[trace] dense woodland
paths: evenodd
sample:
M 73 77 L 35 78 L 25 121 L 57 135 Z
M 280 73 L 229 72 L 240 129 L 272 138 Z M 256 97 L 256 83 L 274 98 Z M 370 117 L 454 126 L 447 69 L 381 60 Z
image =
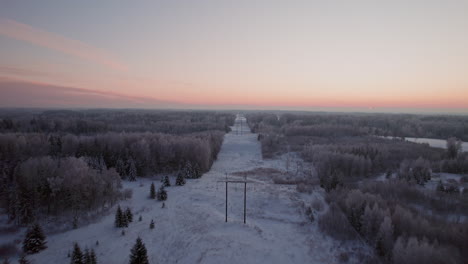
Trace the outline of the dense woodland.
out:
M 368 261 L 372 263 L 464 263 L 468 258 L 466 247 L 468 243 L 468 189 L 461 190 L 459 186 L 439 184 L 435 191 L 423 187 L 430 179 L 433 172 L 447 172 L 461 174 L 468 174 L 468 154 L 461 151 L 461 140 L 468 140 L 468 118 L 460 116 L 431 116 L 380 114 L 280 114 L 264 112 L 265 113 L 251 113 L 247 117 L 250 126 L 258 135 L 264 158 L 272 158 L 292 152 L 298 153 L 301 158 L 313 165 L 312 171 L 306 173 L 307 177 L 298 183 L 298 191 L 308 191 L 316 185 L 325 189 L 329 210 L 319 217 L 319 226 L 327 234 L 339 240 L 359 240 L 364 241 L 375 250 L 375 258 Z M 418 144 L 398 139 L 389 139 L 381 136 L 438 138 L 447 140 L 448 150 L 433 148 L 426 144 Z M 386 180 L 380 181 L 372 180 L 381 174 L 386 174 Z M 468 180 L 468 176 L 463 176 L 462 182 Z
M 57 110 L 51 111 L 29 110 L 4 110 L 0 114 L 0 190 L 1 188 L 0 204 L 6 211 L 10 219 L 18 224 L 28 224 L 38 219 L 42 215 L 55 215 L 68 211 L 77 212 L 93 210 L 99 207 L 111 205 L 126 195 L 121 191 L 121 180 L 135 181 L 138 177 L 160 173 L 175 173 L 189 167 L 200 172 L 208 171 L 220 150 L 224 135 L 233 123 L 235 117 L 232 113 L 131 110 Z

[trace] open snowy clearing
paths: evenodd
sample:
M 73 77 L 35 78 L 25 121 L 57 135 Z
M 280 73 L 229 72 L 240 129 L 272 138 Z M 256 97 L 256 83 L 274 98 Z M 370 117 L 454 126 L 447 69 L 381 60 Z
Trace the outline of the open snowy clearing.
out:
M 124 187 L 133 189 L 133 198 L 120 203 L 122 208 L 130 207 L 134 214 L 134 221 L 125 230 L 126 234 L 122 236 L 121 229 L 114 228 L 114 214 L 107 215 L 98 222 L 69 231 L 48 236 L 48 249 L 29 258 L 35 263 L 68 263 L 67 253 L 72 249 L 73 242 L 78 242 L 81 248 L 95 248 L 99 263 L 128 263 L 130 250 L 139 235 L 147 247 L 150 263 L 336 263 L 339 249 L 333 240 L 319 233 L 316 222 L 310 224 L 303 212 L 303 204 L 318 194 L 304 195 L 297 192 L 294 185 L 275 185 L 268 181 L 253 179 L 256 184 L 248 184 L 247 197 L 247 224 L 243 224 L 243 184 L 229 184 L 228 222 L 225 224 L 225 184 L 217 181 L 225 179 L 225 174 L 241 171 L 247 171 L 260 167 L 278 167 L 278 161 L 263 161 L 256 133 L 252 134 L 244 123 L 242 135 L 236 133 L 236 129 L 226 135 L 218 158 L 209 172 L 203 175 L 201 179 L 189 180 L 184 187 L 174 186 L 167 188 L 168 196 L 165 209 L 160 207 L 162 203 L 148 198 L 151 179 L 142 179 L 138 182 L 125 182 Z M 152 218 L 155 222 L 155 229 L 151 230 L 149 226 Z M 242 177 L 228 176 L 232 178 L 242 179 Z M 155 180 L 157 189 L 160 181 Z M 140 214 L 143 220 L 138 222 Z M 170 181 L 174 185 L 174 177 Z

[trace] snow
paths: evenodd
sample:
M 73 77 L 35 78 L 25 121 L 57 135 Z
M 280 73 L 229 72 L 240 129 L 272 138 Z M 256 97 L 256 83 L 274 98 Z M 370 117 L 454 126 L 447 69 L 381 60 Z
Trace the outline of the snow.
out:
M 225 136 L 222 148 L 211 170 L 199 179 L 188 180 L 185 186 L 174 186 L 175 178 L 171 178 L 172 186 L 167 188 L 169 198 L 165 203 L 165 208 L 161 208 L 162 203 L 148 198 L 151 179 L 142 179 L 138 182 L 125 182 L 124 187 L 133 189 L 133 198 L 119 203 L 123 210 L 129 206 L 134 214 L 134 221 L 125 229 L 126 235 L 121 235 L 121 229 L 114 228 L 114 214 L 106 215 L 98 222 L 69 231 L 48 236 L 48 249 L 29 257 L 35 263 L 66 263 L 70 261 L 66 256 L 75 241 L 83 248 L 95 248 L 99 263 L 128 263 L 130 251 L 137 237 L 141 237 L 148 251 L 150 263 L 336 263 L 339 249 L 335 241 L 319 232 L 316 222 L 310 223 L 304 214 L 304 204 L 316 197 L 320 197 L 319 192 L 308 195 L 298 193 L 293 185 L 275 185 L 268 181 L 263 181 L 253 175 L 247 178 L 255 183 L 248 183 L 247 198 L 247 223 L 243 224 L 243 184 L 229 184 L 228 222 L 225 224 L 225 183 L 219 181 L 224 180 L 227 174 L 242 171 L 247 171 L 260 167 L 278 167 L 281 161 L 262 161 L 260 146 L 257 140 L 257 134 L 252 134 L 244 121 L 242 136 L 236 129 Z M 153 218 L 156 227 L 151 230 L 148 226 Z M 159 180 L 154 180 L 157 189 L 160 184 Z M 244 179 L 230 175 L 231 179 Z M 140 214 L 144 220 L 138 222 Z
M 425 144 L 427 144 L 432 147 L 446 149 L 447 147 L 447 140 L 428 138 L 419 138 L 405 137 L 404 140 L 416 143 Z M 467 152 L 468 150 L 468 142 L 461 142 L 461 148 L 463 152 Z M 398 137 L 387 136 L 382 138 L 395 139 L 400 139 L 402 138 Z

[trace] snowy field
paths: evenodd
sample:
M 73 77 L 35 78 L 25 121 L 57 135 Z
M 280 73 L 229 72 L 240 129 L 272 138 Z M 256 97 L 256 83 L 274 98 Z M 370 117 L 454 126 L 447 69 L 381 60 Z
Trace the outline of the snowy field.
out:
M 446 149 L 446 140 L 439 139 L 425 138 L 419 138 L 405 137 L 404 140 L 416 143 L 427 144 L 432 147 Z M 463 152 L 468 152 L 468 142 L 462 142 L 461 148 Z M 386 138 L 392 139 L 394 138 L 401 139 L 397 137 L 393 137 L 387 136 L 389 137 L 383 137 Z
M 318 229 L 316 221 L 312 223 L 305 218 L 303 205 L 316 197 L 322 199 L 319 191 L 309 195 L 301 194 L 296 191 L 294 185 L 273 185 L 270 180 L 261 180 L 254 175 L 247 177 L 256 183 L 248 185 L 247 196 L 247 224 L 243 224 L 243 185 L 229 187 L 228 220 L 225 224 L 225 185 L 221 182 L 227 173 L 231 179 L 243 179 L 228 174 L 235 172 L 251 170 L 260 167 L 278 167 L 281 161 L 263 161 L 257 135 L 250 132 L 244 119 L 242 136 L 235 127 L 232 132 L 226 135 L 219 155 L 211 170 L 199 179 L 188 181 L 184 187 L 174 186 L 167 188 L 168 196 L 165 208 L 161 208 L 161 203 L 148 198 L 151 179 L 142 179 L 137 182 L 124 182 L 124 188 L 133 188 L 133 197 L 129 200 L 119 203 L 124 208 L 130 206 L 134 214 L 134 222 L 125 230 L 126 234 L 122 236 L 121 229 L 114 228 L 114 213 L 103 217 L 99 222 L 62 233 L 47 236 L 48 249 L 30 257 L 33 263 L 68 263 L 67 253 L 71 250 L 74 242 L 78 242 L 81 247 L 95 248 L 99 263 L 128 263 L 130 250 L 138 236 L 142 238 L 148 250 L 150 263 L 316 263 L 338 263 L 337 256 L 341 250 L 336 241 L 322 235 Z M 148 226 L 153 218 L 156 228 L 152 230 Z M 154 180 L 157 189 L 160 184 L 159 180 Z M 137 221 L 141 214 L 142 222 Z M 170 181 L 174 185 L 174 177 Z

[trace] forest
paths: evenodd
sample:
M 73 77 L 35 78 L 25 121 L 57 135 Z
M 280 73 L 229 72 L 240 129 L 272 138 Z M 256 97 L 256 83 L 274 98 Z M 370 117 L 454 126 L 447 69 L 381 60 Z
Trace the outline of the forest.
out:
M 281 113 L 264 112 L 247 114 L 249 125 L 258 135 L 264 158 L 278 158 L 289 153 L 296 153 L 305 161 L 312 164 L 312 171 L 308 171 L 303 179 L 295 179 L 299 192 L 311 192 L 316 187 L 323 188 L 329 209 L 318 216 L 319 227 L 326 234 L 340 241 L 363 241 L 374 250 L 375 257 L 367 263 L 461 263 L 468 258 L 466 247 L 468 243 L 468 175 L 468 153 L 462 151 L 461 142 L 468 138 L 468 118 L 463 116 L 434 116 L 383 114 L 297 113 Z M 397 137 L 414 137 L 435 138 L 447 140 L 447 149 L 442 149 L 402 140 Z M 435 189 L 426 188 L 434 174 L 453 173 L 461 176 L 459 181 L 441 179 Z M 384 138 L 389 135 L 396 138 Z
M 12 110 L 3 109 L 0 113 L 0 187 L 1 191 L 0 204 L 7 214 L 9 219 L 19 225 L 27 225 L 39 220 L 44 216 L 70 213 L 75 216 L 80 212 L 92 211 L 98 208 L 109 207 L 130 195 L 121 188 L 121 180 L 135 181 L 139 177 L 143 177 L 160 173 L 176 173 L 188 166 L 202 173 L 209 170 L 219 151 L 225 134 L 234 121 L 236 115 L 226 112 L 133 110 L 36 110 L 32 109 Z

